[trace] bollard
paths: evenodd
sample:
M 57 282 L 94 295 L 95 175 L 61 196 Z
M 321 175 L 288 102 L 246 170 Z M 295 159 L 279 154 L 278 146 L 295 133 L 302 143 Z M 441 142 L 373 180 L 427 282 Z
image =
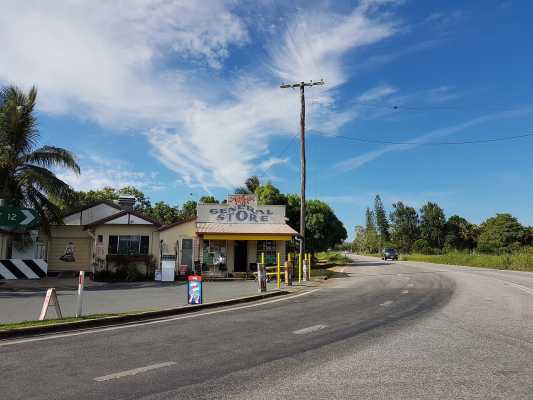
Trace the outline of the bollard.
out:
M 83 300 L 84 280 L 84 271 L 80 271 L 79 274 L 78 290 L 77 307 L 76 317 L 81 317 L 82 315 Z
M 277 256 L 277 287 L 278 289 L 281 288 L 281 284 L 280 269 L 280 254 L 278 251 Z
M 311 260 L 312 258 L 311 253 L 308 253 L 308 260 L 309 266 L 308 268 L 309 280 L 311 280 L 312 262 Z
M 307 254 L 304 254 L 303 267 L 303 281 L 308 281 L 308 265 Z
M 290 261 L 286 261 L 285 264 L 285 285 L 288 286 L 292 286 L 292 276 L 291 272 L 292 270 L 292 266 Z
M 258 263 L 257 268 L 258 289 L 259 293 L 268 291 L 267 290 L 266 272 L 264 263 Z
M 301 283 L 302 279 L 302 264 L 303 260 L 302 259 L 301 254 L 298 254 L 298 282 Z

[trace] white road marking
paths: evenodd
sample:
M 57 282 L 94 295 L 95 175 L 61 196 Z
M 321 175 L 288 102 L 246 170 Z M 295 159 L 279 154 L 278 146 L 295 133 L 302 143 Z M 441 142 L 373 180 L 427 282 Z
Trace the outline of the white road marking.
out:
M 380 304 L 380 306 L 385 307 L 386 307 L 392 304 L 394 302 L 390 300 L 387 301 L 383 302 L 385 303 Z
M 404 294 L 408 294 L 410 292 L 408 290 L 404 290 L 400 293 Z
M 216 310 L 202 313 L 192 313 L 171 318 L 161 319 L 125 325 L 121 325 L 109 327 L 59 334 L 9 341 L 4 342 L 0 341 L 0 347 L 26 343 L 43 341 L 69 337 L 85 335 L 131 328 L 148 325 L 152 325 L 180 320 L 210 315 L 227 312 L 250 308 L 258 307 L 264 305 L 285 301 L 311 294 L 321 289 L 315 289 L 310 291 L 290 296 L 285 296 L 272 300 L 225 309 Z
M 293 334 L 302 335 L 300 334 L 305 334 L 321 330 L 327 327 L 327 325 L 319 324 L 320 325 L 316 325 L 293 331 Z
M 99 377 L 93 379 L 98 382 L 103 382 L 107 381 L 135 375 L 152 370 L 158 369 L 174 365 L 177 363 L 170 361 L 168 362 L 160 363 L 146 366 L 129 370 L 119 372 Z
M 533 289 L 529 288 L 525 286 L 510 282 L 506 282 L 507 284 L 517 288 L 531 295 L 533 295 Z
M 412 283 L 410 283 L 406 286 L 409 287 L 414 287 L 414 284 Z

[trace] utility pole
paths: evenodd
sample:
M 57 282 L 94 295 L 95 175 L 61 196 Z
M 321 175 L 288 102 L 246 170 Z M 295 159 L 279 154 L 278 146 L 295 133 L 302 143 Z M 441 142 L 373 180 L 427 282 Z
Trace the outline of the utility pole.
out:
M 301 193 L 300 200 L 301 204 L 300 209 L 300 235 L 301 239 L 299 253 L 299 262 L 302 262 L 305 249 L 305 215 L 306 207 L 305 203 L 306 177 L 306 163 L 305 140 L 305 86 L 311 86 L 324 85 L 323 79 L 315 82 L 311 81 L 307 82 L 302 82 L 291 84 L 284 84 L 280 85 L 280 88 L 300 88 L 301 109 L 300 118 L 300 137 L 301 185 Z

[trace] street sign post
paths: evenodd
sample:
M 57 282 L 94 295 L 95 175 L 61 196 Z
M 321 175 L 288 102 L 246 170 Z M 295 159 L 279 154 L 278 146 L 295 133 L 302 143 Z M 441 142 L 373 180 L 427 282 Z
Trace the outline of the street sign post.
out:
M 14 228 L 21 227 L 26 227 L 30 225 L 37 220 L 38 216 L 35 210 L 27 208 L 7 207 L 0 207 L 0 226 L 10 227 Z

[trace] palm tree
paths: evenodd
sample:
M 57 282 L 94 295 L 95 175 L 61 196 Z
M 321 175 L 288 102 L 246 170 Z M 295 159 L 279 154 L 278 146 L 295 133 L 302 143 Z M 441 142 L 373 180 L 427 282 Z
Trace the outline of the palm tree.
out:
M 72 192 L 71 188 L 51 171 L 50 167 L 62 167 L 70 169 L 79 174 L 80 170 L 74 156 L 71 152 L 61 148 L 50 146 L 36 147 L 39 137 L 39 133 L 34 110 L 37 93 L 36 87 L 32 87 L 27 94 L 15 86 L 10 86 L 0 89 L 0 197 L 7 205 L 28 207 L 36 210 L 40 217 L 42 229 L 49 230 L 49 223 L 61 223 L 61 209 L 50 199 L 64 199 Z

